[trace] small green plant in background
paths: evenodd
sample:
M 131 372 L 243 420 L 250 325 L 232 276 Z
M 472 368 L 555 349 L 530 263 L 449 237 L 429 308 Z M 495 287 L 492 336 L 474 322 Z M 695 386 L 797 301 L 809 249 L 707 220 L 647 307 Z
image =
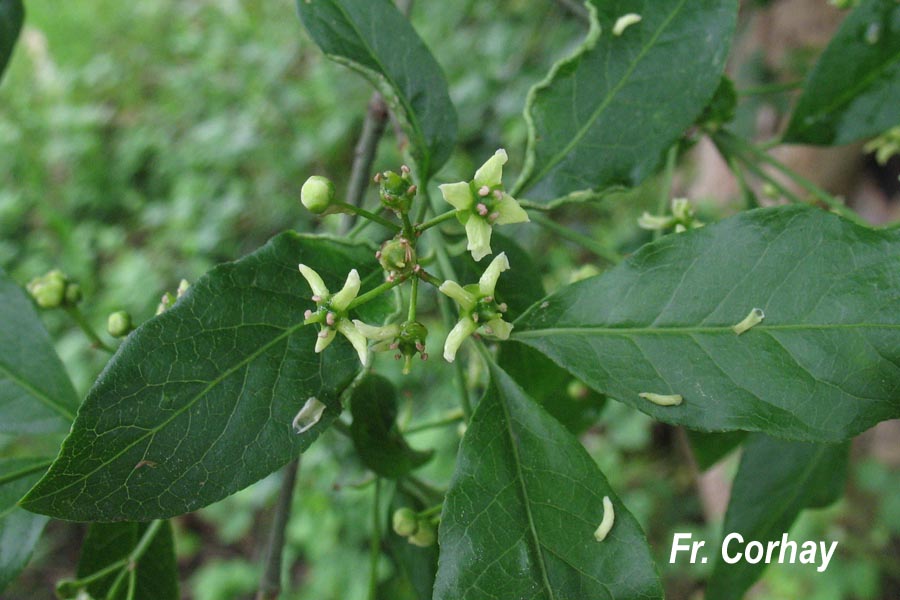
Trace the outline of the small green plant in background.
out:
M 218 561 L 196 578 L 197 598 L 290 595 L 297 547 L 335 569 L 330 581 L 353 580 L 344 598 L 661 598 L 670 566 L 657 548 L 684 516 L 673 509 L 664 535 L 645 526 L 655 492 L 671 494 L 647 481 L 643 496 L 625 489 L 632 473 L 619 453 L 641 446 L 653 421 L 686 429 L 692 454 L 704 469 L 740 447 L 741 455 L 722 532 L 765 543 L 780 539 L 806 509 L 830 506 L 844 494 L 851 440 L 877 423 L 900 416 L 900 238 L 893 227 L 873 228 L 842 202 L 785 166 L 732 127 L 739 95 L 723 74 L 738 16 L 737 0 L 588 1 L 578 10 L 589 27 L 584 39 L 532 86 L 524 99 L 524 129 L 512 128 L 505 149 L 479 147 L 470 166 L 455 153 L 482 121 L 456 109 L 443 69 L 403 12 L 388 0 L 300 0 L 297 5 L 302 25 L 325 55 L 361 73 L 376 89 L 346 179 L 305 174 L 293 222 L 328 222 L 333 234 L 283 231 L 257 250 L 164 294 L 154 316 L 139 323 L 118 306 L 108 314 L 108 341 L 84 314 L 78 278 L 53 269 L 22 288 L 0 271 L 0 432 L 13 438 L 0 459 L 0 589 L 21 573 L 49 518 L 90 523 L 75 572 L 55 587 L 59 598 L 178 598 L 175 518 L 204 508 L 223 536 L 245 537 L 250 526 L 227 511 L 253 499 L 256 481 L 279 488 L 258 580 Z M 863 0 L 849 15 L 805 81 L 783 137 L 771 143 L 843 144 L 884 134 L 878 149 L 889 146 L 900 115 L 892 101 L 900 84 L 900 6 L 891 0 Z M 701 136 L 709 137 L 742 184 L 742 209 L 725 219 L 670 194 L 678 157 Z M 35 310 L 67 312 L 97 350 L 112 354 L 81 402 Z M 567 209 L 586 214 L 652 188 L 659 208 L 628 222 L 629 241 L 614 244 L 557 218 Z M 716 553 L 698 575 L 709 599 L 741 598 L 763 573 L 761 562 L 727 563 Z M 25 15 L 19 0 L 0 0 L 0 67 L 6 66 Z M 574 249 L 591 260 L 586 272 L 571 260 L 545 280 L 539 266 Z M 395 169 L 373 168 L 382 135 L 393 126 Z M 765 180 L 782 202 L 762 209 L 745 175 Z M 605 422 L 609 440 L 587 450 L 578 435 Z M 333 484 L 367 493 L 338 503 L 324 489 Z M 236 171 L 214 179 L 223 195 L 242 180 Z M 552 234 L 550 250 L 535 243 L 526 223 Z M 314 580 L 304 590 L 318 598 L 334 592 Z M 41 441 L 54 434 L 66 436 L 59 449 Z M 212 121 L 210 130 L 224 136 L 232 129 Z M 283 229 L 275 217 L 260 229 Z M 892 530 L 878 544 L 897 543 Z

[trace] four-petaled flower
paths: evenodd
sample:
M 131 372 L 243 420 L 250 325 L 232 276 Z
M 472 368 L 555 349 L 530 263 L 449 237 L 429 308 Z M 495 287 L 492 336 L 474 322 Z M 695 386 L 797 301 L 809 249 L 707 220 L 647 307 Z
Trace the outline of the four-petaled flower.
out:
M 505 192 L 502 183 L 502 168 L 508 159 L 506 151 L 501 148 L 476 171 L 473 181 L 439 185 L 443 198 L 457 210 L 457 217 L 465 227 L 468 241 L 468 248 L 476 261 L 492 253 L 490 242 L 493 225 L 502 225 L 529 221 L 528 215 L 515 199 Z
M 308 283 L 313 293 L 312 299 L 316 304 L 316 310 L 306 310 L 304 324 L 318 323 L 322 325 L 314 350 L 317 354 L 330 345 L 338 332 L 345 336 L 355 349 L 363 366 L 367 363 L 367 340 L 357 329 L 348 317 L 348 307 L 358 294 L 360 287 L 360 278 L 356 269 L 351 270 L 342 289 L 332 295 L 317 272 L 308 266 L 300 264 L 299 270 Z
M 444 348 L 444 358 L 449 362 L 453 362 L 460 345 L 481 326 L 484 334 L 505 340 L 509 338 L 513 325 L 503 320 L 502 315 L 507 309 L 505 303 L 498 304 L 495 299 L 495 286 L 500 274 L 510 268 L 506 253 L 500 253 L 488 266 L 477 284 L 471 284 L 464 287 L 453 281 L 447 280 L 439 287 L 440 291 L 454 300 L 460 306 L 460 318 L 447 337 Z

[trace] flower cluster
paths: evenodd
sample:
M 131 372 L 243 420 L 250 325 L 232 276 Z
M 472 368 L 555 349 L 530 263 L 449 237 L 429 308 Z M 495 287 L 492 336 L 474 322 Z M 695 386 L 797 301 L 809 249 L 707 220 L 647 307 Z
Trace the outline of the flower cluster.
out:
M 493 225 L 502 225 L 529 221 L 528 215 L 515 199 L 504 190 L 502 182 L 502 168 L 508 159 L 506 151 L 501 148 L 477 170 L 472 181 L 446 184 L 439 186 L 444 199 L 457 210 L 457 217 L 466 229 L 469 250 L 476 261 L 492 253 L 490 243 Z

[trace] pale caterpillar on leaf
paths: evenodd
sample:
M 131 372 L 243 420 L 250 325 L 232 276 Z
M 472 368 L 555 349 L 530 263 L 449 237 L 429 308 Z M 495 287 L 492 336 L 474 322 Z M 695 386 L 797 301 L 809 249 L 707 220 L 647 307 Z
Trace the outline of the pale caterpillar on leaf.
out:
M 605 539 L 612 528 L 614 523 L 614 508 L 608 496 L 604 496 L 602 501 L 603 503 L 604 513 L 601 522 L 595 531 L 594 534 L 596 541 L 601 542 Z
M 732 327 L 733 331 L 738 335 L 740 335 L 763 321 L 765 314 L 763 310 L 759 308 L 753 308 L 747 316 L 739 323 Z
M 642 398 L 661 406 L 676 406 L 681 404 L 683 400 L 682 395 L 666 395 L 647 392 L 637 394 Z
M 613 36 L 621 36 L 624 31 L 628 27 L 641 21 L 642 17 L 638 14 L 634 13 L 629 13 L 618 18 L 613 28 Z

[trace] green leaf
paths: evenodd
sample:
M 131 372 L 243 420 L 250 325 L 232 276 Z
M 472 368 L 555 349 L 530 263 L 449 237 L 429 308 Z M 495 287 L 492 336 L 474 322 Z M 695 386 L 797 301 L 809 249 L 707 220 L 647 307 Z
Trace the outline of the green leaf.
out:
M 843 494 L 850 443 L 828 445 L 777 440 L 762 434 L 753 434 L 746 443 L 740 466 L 734 481 L 730 501 L 723 527 L 725 534 L 738 533 L 743 537 L 744 545 L 738 540 L 728 544 L 729 556 L 741 551 L 748 541 L 759 541 L 765 547 L 769 541 L 782 541 L 802 509 L 824 507 L 838 499 Z M 726 564 L 719 555 L 705 596 L 710 600 L 739 600 L 765 569 L 767 560 L 754 565 L 744 561 L 734 564 Z M 798 555 L 802 550 L 798 541 Z M 817 545 L 817 557 L 821 558 Z
M 339 289 L 351 268 L 359 269 L 364 291 L 382 282 L 382 272 L 370 247 L 288 232 L 277 236 L 261 249 L 239 261 L 218 266 L 203 277 L 171 309 L 141 326 L 125 341 L 92 388 L 53 467 L 22 503 L 27 509 L 64 519 L 107 521 L 165 518 L 206 506 L 270 474 L 306 449 L 340 412 L 339 397 L 360 370 L 359 358 L 340 334 L 322 354 L 315 354 L 316 326 L 303 326 L 304 311 L 313 307 L 310 289 L 296 267 L 300 261 L 318 271 L 331 291 Z M 295 433 L 291 422 L 310 396 L 328 406 L 318 423 L 302 434 Z M 371 323 L 388 308 L 383 301 L 363 306 Z
M 651 3 L 639 0 L 592 1 L 586 4 L 591 14 L 591 29 L 585 41 L 572 56 L 557 63 L 544 80 L 531 89 L 524 112 L 530 131 L 525 166 L 512 195 L 527 193 L 528 199 L 545 205 L 578 192 L 637 185 L 657 168 L 663 154 L 699 116 L 718 87 L 735 27 L 738 4 L 737 0 L 657 0 Z M 612 31 L 617 18 L 627 13 L 639 13 L 643 19 L 617 36 Z
M 2 80 L 2 76 L 11 57 L 15 44 L 23 23 L 25 14 L 24 8 L 21 0 L 0 0 L 0 80 Z
M 799 206 L 752 210 L 714 225 L 666 237 L 641 249 L 626 261 L 602 275 L 566 287 L 537 304 L 516 321 L 512 337 L 541 351 L 598 391 L 636 407 L 660 420 L 702 431 L 752 430 L 804 441 L 841 441 L 883 420 L 900 416 L 900 232 L 865 229 L 830 213 Z M 738 337 L 731 328 L 757 307 L 765 312 L 764 321 Z M 660 406 L 639 396 L 642 392 L 684 397 L 680 406 Z
M 741 431 L 719 432 L 704 432 L 687 429 L 686 433 L 692 450 L 700 470 L 707 470 L 738 447 L 747 436 L 747 432 Z
M 395 115 L 403 121 L 422 180 L 427 181 L 449 158 L 455 142 L 458 116 L 448 94 L 447 84 L 440 66 L 408 21 L 389 0 L 297 0 L 299 12 L 304 25 L 312 38 L 329 58 L 355 69 L 372 82 L 391 104 Z
M 0 593 L 10 584 L 26 566 L 47 521 L 46 517 L 29 513 L 17 507 L 16 504 L 47 468 L 49 460 L 37 458 L 9 458 L 0 460 Z
M 444 505 L 439 532 L 440 558 L 434 600 L 470 600 L 506 598 L 576 599 L 587 598 L 646 599 L 664 597 L 646 540 L 637 522 L 613 493 L 600 470 L 577 440 L 524 393 L 503 370 L 491 363 L 491 387 L 476 409 L 462 442 L 455 472 Z M 593 535 L 604 514 L 602 499 L 608 495 L 614 506 L 615 522 L 606 540 L 597 543 Z
M 863 0 L 858 7 L 846 18 L 809 75 L 783 138 L 784 142 L 823 145 L 843 144 L 876 135 L 900 123 L 900 113 L 895 102 L 900 93 L 900 5 L 894 0 Z
M 366 466 L 379 475 L 391 478 L 401 477 L 426 463 L 433 456 L 433 451 L 416 451 L 409 446 L 399 430 L 396 421 L 397 411 L 396 390 L 391 382 L 379 375 L 369 375 L 357 384 L 352 393 L 350 406 L 353 419 L 351 426 L 351 435 L 354 445 L 361 460 Z
M 596 423 L 605 404 L 606 398 L 585 386 L 563 369 L 536 350 L 523 344 L 515 343 L 507 343 L 500 346 L 498 363 L 519 386 L 528 391 L 529 396 L 574 434 L 582 433 Z
M 0 269 L 0 387 L 0 433 L 21 434 L 55 431 L 67 431 L 78 407 L 77 395 L 46 331 L 36 313 L 32 303 L 19 286 Z
M 134 600 L 179 600 L 178 575 L 171 522 L 164 521 L 135 566 L 136 582 Z M 102 569 L 128 557 L 147 530 L 149 523 L 92 523 L 83 544 L 77 572 L 80 579 L 98 572 Z M 115 570 L 110 574 L 91 583 L 87 589 L 94 598 L 106 598 L 121 570 Z M 121 585 L 111 600 L 126 600 L 127 585 Z

